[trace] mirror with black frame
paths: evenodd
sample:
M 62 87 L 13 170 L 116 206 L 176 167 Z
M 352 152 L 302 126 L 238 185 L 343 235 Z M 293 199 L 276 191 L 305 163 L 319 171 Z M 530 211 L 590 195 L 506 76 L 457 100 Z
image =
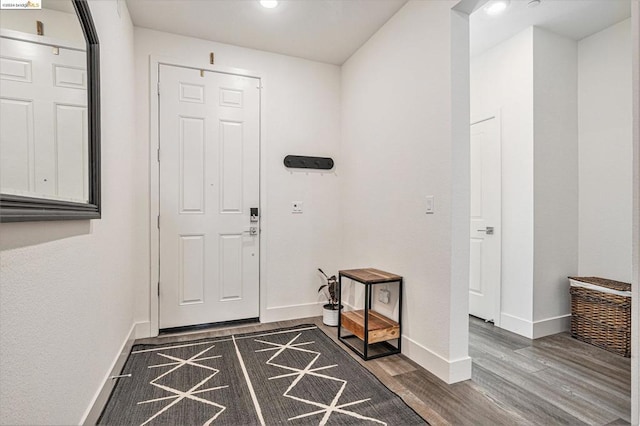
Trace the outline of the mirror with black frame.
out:
M 0 222 L 87 219 L 100 218 L 100 154 L 99 59 L 98 38 L 86 0 L 42 0 L 34 3 L 42 8 L 4 9 L 0 16 Z

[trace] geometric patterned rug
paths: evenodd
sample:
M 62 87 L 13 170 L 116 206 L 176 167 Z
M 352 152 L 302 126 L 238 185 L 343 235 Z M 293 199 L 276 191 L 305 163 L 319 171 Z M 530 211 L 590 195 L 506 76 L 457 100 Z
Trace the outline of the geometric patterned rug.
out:
M 403 425 L 423 424 L 427 423 L 391 391 L 313 324 L 292 328 L 162 345 L 134 345 L 121 374 L 130 376 L 119 378 L 98 423 L 106 425 L 270 425 L 274 424 L 313 425 Z

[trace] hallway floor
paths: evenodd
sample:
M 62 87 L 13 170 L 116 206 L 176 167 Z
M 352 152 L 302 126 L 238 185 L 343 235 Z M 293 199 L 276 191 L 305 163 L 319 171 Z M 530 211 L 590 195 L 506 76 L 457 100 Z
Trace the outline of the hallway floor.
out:
M 401 354 L 364 362 L 347 349 L 356 359 L 371 371 L 388 387 L 398 394 L 413 408 L 433 425 L 447 424 L 460 425 L 561 425 L 622 425 L 629 424 L 630 410 L 630 360 L 573 339 L 566 332 L 533 341 L 498 328 L 481 320 L 470 317 L 470 355 L 473 359 L 472 379 L 449 386 Z M 234 332 L 250 332 L 311 323 L 318 325 L 331 337 L 337 341 L 335 328 L 324 326 L 320 318 L 315 317 L 267 324 L 245 325 L 140 340 L 135 343 L 157 343 L 225 335 Z

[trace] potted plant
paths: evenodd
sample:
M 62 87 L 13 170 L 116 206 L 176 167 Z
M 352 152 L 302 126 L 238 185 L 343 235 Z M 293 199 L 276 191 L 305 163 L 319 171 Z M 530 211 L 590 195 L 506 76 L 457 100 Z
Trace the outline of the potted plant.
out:
M 323 306 L 323 324 L 330 326 L 338 326 L 338 318 L 340 310 L 338 299 L 338 282 L 335 274 L 330 277 L 325 274 L 322 269 L 318 268 L 318 271 L 326 278 L 326 283 L 319 287 L 318 292 L 324 295 L 327 299 L 327 303 Z

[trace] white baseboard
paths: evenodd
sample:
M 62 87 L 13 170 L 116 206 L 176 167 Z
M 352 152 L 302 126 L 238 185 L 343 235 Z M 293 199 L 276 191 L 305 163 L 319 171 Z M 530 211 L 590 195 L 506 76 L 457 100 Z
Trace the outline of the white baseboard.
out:
M 106 404 L 111 393 L 117 382 L 110 377 L 120 374 L 129 354 L 135 340 L 139 326 L 144 329 L 144 323 L 133 323 L 131 328 L 113 362 L 109 371 L 105 376 L 101 387 L 96 393 L 80 424 L 85 425 L 95 425 Z
M 448 384 L 451 384 L 466 380 L 471 379 L 472 363 L 472 359 L 468 357 L 452 361 L 448 360 L 433 352 L 417 342 L 406 336 L 402 336 L 402 353 Z
M 550 335 L 556 334 L 570 330 L 571 322 L 571 314 L 564 315 L 533 322 L 533 338 L 535 339 Z
M 500 324 L 500 328 L 504 329 L 527 338 L 532 339 L 533 337 L 533 323 L 530 321 L 509 314 L 501 313 Z
M 322 315 L 322 305 L 327 302 L 314 302 L 305 304 L 273 307 L 268 307 L 261 313 L 260 320 L 262 323 L 266 323 L 280 321 L 303 318 L 318 316 Z
M 501 316 L 500 328 L 501 328 L 531 339 L 535 339 L 562 332 L 568 331 L 570 328 L 571 315 L 569 314 L 559 316 L 536 321 L 534 322 L 508 314 L 502 313 Z
M 135 339 L 139 339 L 143 338 L 154 337 L 156 337 L 151 335 L 151 325 L 150 321 L 146 321 L 142 322 L 138 322 L 134 324 L 135 328 L 135 332 L 134 333 Z

